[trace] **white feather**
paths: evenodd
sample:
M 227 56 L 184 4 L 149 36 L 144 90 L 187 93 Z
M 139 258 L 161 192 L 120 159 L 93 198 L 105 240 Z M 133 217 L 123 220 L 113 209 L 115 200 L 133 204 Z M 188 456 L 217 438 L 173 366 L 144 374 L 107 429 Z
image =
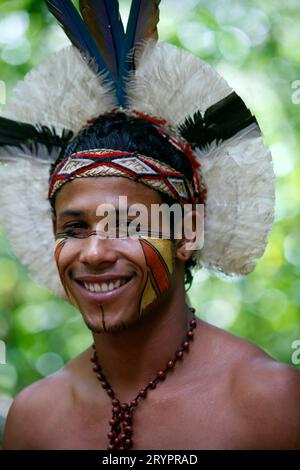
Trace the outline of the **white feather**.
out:
M 28 160 L 22 160 L 16 165 L 0 165 L 0 187 L 4 189 L 0 191 L 0 221 L 5 228 L 5 232 L 15 254 L 21 263 L 29 268 L 29 273 L 35 281 L 49 289 L 62 298 L 66 298 L 59 277 L 54 258 L 54 247 L 55 241 L 52 227 L 50 205 L 47 198 L 49 166 Z
M 73 46 L 68 46 L 53 54 L 48 60 L 29 72 L 22 81 L 18 82 L 4 110 L 0 115 L 12 119 L 30 123 L 41 123 L 48 126 L 54 126 L 58 134 L 65 128 L 77 133 L 85 124 L 87 120 L 111 110 L 117 106 L 116 99 L 111 87 L 106 84 L 103 77 L 95 74 L 91 68 L 83 59 L 79 51 Z
M 203 152 L 198 151 L 197 156 L 202 165 L 202 170 L 207 190 L 207 199 L 205 223 L 204 244 L 203 249 L 194 255 L 199 264 L 215 271 L 233 275 L 235 274 L 242 275 L 249 273 L 254 269 L 256 260 L 264 253 L 268 235 L 272 226 L 275 197 L 275 179 L 270 151 L 264 146 L 262 136 L 252 126 L 230 139 L 218 145 L 214 142 Z
M 232 90 L 227 83 L 210 65 L 186 51 L 175 46 L 162 42 L 148 41 L 138 55 L 138 67 L 135 75 L 129 83 L 127 88 L 130 107 L 144 113 L 163 118 L 174 127 L 179 126 L 189 115 L 193 115 L 197 110 L 204 111 L 210 106 L 228 95 Z

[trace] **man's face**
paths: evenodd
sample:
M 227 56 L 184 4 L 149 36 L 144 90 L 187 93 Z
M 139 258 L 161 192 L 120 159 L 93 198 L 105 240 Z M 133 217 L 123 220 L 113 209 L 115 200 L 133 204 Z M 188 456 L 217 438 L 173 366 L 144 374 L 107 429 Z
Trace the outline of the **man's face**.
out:
M 135 323 L 144 315 L 156 311 L 159 303 L 168 296 L 174 287 L 174 271 L 175 243 L 167 239 L 156 239 L 146 236 L 139 238 L 108 238 L 100 239 L 97 234 L 88 235 L 98 229 L 101 218 L 97 212 L 100 205 L 107 204 L 119 209 L 119 195 L 127 195 L 127 206 L 138 203 L 143 204 L 150 214 L 152 204 L 161 204 L 161 197 L 158 192 L 142 184 L 123 177 L 94 177 L 90 178 L 80 178 L 64 185 L 56 196 L 56 218 L 54 222 L 55 233 L 64 233 L 56 242 L 55 257 L 62 283 L 71 302 L 80 310 L 87 325 L 94 332 L 110 331 L 125 328 Z M 131 222 L 135 217 L 126 216 L 124 221 Z

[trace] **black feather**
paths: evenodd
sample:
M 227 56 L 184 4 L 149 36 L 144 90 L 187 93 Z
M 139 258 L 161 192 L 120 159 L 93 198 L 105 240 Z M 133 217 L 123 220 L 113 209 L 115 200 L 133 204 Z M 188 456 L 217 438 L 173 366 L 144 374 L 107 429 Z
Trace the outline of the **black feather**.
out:
M 27 123 L 11 120 L 0 116 L 0 160 L 7 160 L 9 155 L 11 159 L 16 159 L 24 157 L 35 157 L 40 159 L 44 156 L 47 160 L 51 155 L 54 148 L 56 149 L 55 154 L 59 151 L 63 150 L 70 141 L 74 135 L 72 131 L 64 129 L 61 136 L 58 135 L 54 127 L 50 127 L 40 124 L 32 125 Z M 17 148 L 21 150 L 21 152 L 16 152 Z M 5 147 L 5 153 L 3 150 Z
M 234 91 L 226 97 L 213 105 L 206 110 L 203 118 L 200 111 L 197 111 L 192 117 L 188 117 L 179 129 L 182 136 L 195 147 L 201 148 L 215 140 L 218 142 L 228 139 L 246 127 L 253 123 L 257 123 L 256 119 L 240 97 Z
M 199 110 L 192 116 L 188 116 L 184 122 L 179 128 L 179 130 L 181 134 L 187 141 L 192 143 L 196 142 L 199 138 L 199 136 L 203 129 L 204 123 L 204 121 L 201 113 Z

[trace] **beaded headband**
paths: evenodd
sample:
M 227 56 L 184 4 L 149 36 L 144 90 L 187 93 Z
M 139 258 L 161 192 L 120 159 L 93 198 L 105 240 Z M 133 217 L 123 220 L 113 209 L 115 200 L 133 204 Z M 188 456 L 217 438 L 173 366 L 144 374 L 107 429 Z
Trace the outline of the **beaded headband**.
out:
M 184 204 L 189 203 L 204 202 L 203 194 L 198 194 L 192 184 L 188 182 L 184 175 L 166 164 L 149 157 L 133 152 L 124 152 L 102 149 L 97 149 L 75 153 L 63 160 L 56 168 L 51 178 L 48 196 L 52 202 L 56 193 L 64 184 L 77 178 L 86 177 L 109 176 L 122 176 L 132 179 L 137 182 L 141 182 L 150 187 L 156 190 L 166 194 Z
M 193 174 L 193 181 L 189 182 L 185 175 L 169 165 L 151 157 L 139 154 L 138 152 L 120 151 L 109 149 L 90 149 L 74 153 L 62 160 L 57 166 L 50 176 L 48 198 L 53 203 L 56 193 L 64 184 L 77 178 L 85 177 L 114 176 L 123 176 L 145 184 L 153 189 L 168 195 L 182 204 L 188 204 L 205 203 L 207 191 L 203 181 L 201 166 L 193 152 L 189 143 L 171 135 L 164 129 L 165 121 L 133 110 L 130 115 L 149 121 L 159 134 L 165 138 L 174 147 L 186 155 L 190 162 Z M 89 119 L 86 124 L 93 124 L 97 119 Z M 120 110 L 117 109 L 108 114 L 113 114 Z

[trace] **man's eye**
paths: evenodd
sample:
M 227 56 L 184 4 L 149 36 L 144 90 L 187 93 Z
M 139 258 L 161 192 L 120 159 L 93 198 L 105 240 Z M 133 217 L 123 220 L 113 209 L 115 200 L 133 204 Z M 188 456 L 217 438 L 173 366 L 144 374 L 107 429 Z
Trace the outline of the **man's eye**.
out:
M 85 224 L 81 222 L 75 222 L 77 223 L 73 223 L 64 225 L 63 229 L 75 228 L 79 228 L 86 227 L 86 224 Z
M 86 229 L 87 227 L 85 223 L 76 222 L 76 223 L 69 224 L 64 226 L 63 229 L 65 234 L 69 236 L 74 236 L 81 235 L 86 233 Z

